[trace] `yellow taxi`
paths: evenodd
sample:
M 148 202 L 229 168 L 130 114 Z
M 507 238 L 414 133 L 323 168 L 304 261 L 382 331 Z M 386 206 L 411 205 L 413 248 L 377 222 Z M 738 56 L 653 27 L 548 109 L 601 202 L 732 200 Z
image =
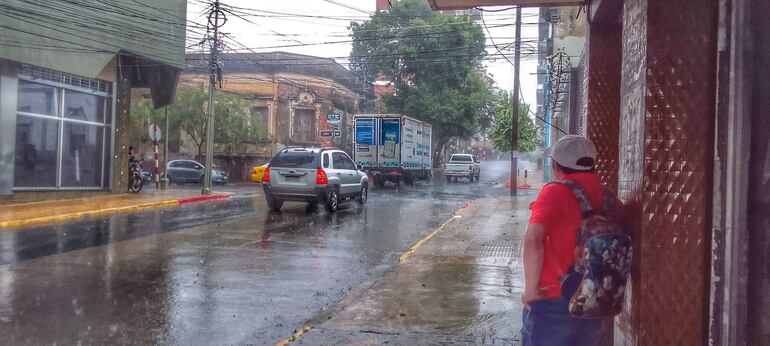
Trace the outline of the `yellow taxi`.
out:
M 265 164 L 260 166 L 256 166 L 252 167 L 251 178 L 254 183 L 262 183 L 262 180 L 264 175 L 265 169 L 268 165 L 267 163 Z

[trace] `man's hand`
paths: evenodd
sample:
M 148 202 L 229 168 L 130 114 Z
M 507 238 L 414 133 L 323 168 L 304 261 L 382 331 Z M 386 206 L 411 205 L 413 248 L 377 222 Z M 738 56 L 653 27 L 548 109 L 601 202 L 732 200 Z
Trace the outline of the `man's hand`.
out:
M 542 288 L 540 288 L 536 290 L 525 290 L 521 296 L 521 300 L 523 304 L 526 308 L 531 308 L 532 303 L 538 300 L 542 300 L 545 295 L 549 290 Z

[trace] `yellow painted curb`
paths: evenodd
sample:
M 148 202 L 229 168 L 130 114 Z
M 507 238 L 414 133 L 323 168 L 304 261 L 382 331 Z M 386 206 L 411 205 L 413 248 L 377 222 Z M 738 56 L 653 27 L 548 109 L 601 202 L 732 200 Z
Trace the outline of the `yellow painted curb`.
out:
M 26 219 L 14 220 L 0 222 L 0 228 L 6 228 L 23 226 L 27 225 L 75 219 L 87 216 L 96 216 L 122 212 L 134 211 L 151 208 L 157 208 L 162 207 L 175 206 L 179 204 L 179 200 L 176 199 L 172 200 L 164 200 L 155 202 L 151 202 L 134 205 L 108 208 L 87 211 L 77 212 Z
M 277 346 L 287 346 L 292 342 L 297 340 L 303 335 L 308 332 L 313 328 L 309 326 L 304 326 L 301 328 L 289 337 L 280 341 L 274 345 Z

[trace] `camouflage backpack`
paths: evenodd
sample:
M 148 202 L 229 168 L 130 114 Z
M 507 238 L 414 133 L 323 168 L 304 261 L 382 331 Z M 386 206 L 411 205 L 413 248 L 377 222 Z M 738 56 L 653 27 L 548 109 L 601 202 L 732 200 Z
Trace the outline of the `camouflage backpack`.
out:
M 569 311 L 572 316 L 580 318 L 611 318 L 622 311 L 627 281 L 629 276 L 632 256 L 632 239 L 624 233 L 615 216 L 616 208 L 614 196 L 605 189 L 602 210 L 594 210 L 584 189 L 574 181 L 568 180 L 553 181 L 569 187 L 579 204 L 583 219 L 577 232 L 575 256 L 575 260 L 569 271 L 561 277 L 562 295 L 569 300 Z

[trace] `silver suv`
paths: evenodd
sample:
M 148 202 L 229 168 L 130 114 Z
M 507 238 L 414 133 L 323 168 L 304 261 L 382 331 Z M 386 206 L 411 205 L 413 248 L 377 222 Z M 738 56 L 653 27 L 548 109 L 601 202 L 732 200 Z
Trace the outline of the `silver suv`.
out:
M 334 148 L 288 148 L 282 150 L 272 158 L 265 171 L 263 181 L 263 187 L 267 203 L 271 210 L 277 211 L 281 209 L 284 201 L 304 201 L 312 204 L 322 202 L 330 212 L 336 211 L 340 203 L 356 200 L 361 204 L 365 204 L 368 198 L 368 177 L 345 152 Z

